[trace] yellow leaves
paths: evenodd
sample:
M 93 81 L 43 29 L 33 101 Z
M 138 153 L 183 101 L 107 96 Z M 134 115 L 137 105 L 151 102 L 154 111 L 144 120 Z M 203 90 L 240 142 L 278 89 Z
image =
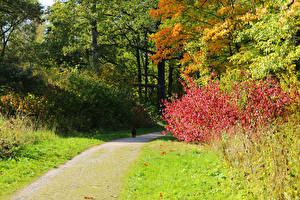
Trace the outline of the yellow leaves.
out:
M 265 6 L 264 8 L 258 9 L 256 9 L 256 12 L 259 17 L 262 17 L 260 16 L 264 15 L 268 13 L 268 10 Z
M 233 29 L 234 31 L 235 26 L 234 21 L 230 19 L 226 19 L 225 22 L 216 24 L 211 28 L 207 28 L 204 30 L 203 37 L 202 36 L 203 41 L 215 40 L 224 39 L 225 39 L 225 35 L 226 37 Z
M 217 14 L 224 15 L 224 14 L 228 14 L 233 8 L 232 6 L 225 6 L 227 7 L 223 7 L 217 11 Z
M 174 27 L 172 31 L 172 36 L 174 37 L 178 36 L 183 29 L 183 27 L 181 23 L 177 23 Z
M 290 10 L 285 13 L 285 17 L 291 17 L 295 14 L 295 10 Z
M 286 18 L 281 17 L 279 20 L 278 25 L 279 26 L 283 25 L 286 21 Z
M 258 19 L 260 17 L 257 15 L 255 15 L 248 12 L 247 14 L 246 12 L 246 14 L 239 17 L 237 19 L 242 21 L 243 22 L 251 21 L 252 20 Z
M 300 4 L 299 0 L 295 0 L 293 4 L 287 3 L 281 8 L 283 9 L 287 9 L 288 7 L 288 5 L 290 5 L 289 9 L 285 12 L 284 16 L 287 18 L 293 17 L 297 14 L 295 13 L 299 13 Z
M 292 10 L 296 10 L 300 8 L 300 1 L 298 0 L 296 0 L 292 6 L 291 8 Z

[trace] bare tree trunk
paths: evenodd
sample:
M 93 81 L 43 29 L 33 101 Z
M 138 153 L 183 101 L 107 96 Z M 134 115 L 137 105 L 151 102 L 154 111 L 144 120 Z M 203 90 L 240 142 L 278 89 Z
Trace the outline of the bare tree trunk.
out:
M 172 95 L 172 91 L 173 79 L 173 74 L 174 68 L 171 63 L 169 67 L 168 83 L 168 96 L 171 96 Z
M 141 67 L 140 56 L 140 52 L 138 48 L 136 48 L 136 57 L 137 61 L 138 75 L 138 90 L 139 98 L 141 101 L 142 95 L 142 74 Z
M 158 63 L 158 80 L 157 89 L 158 105 L 158 109 L 160 114 L 162 114 L 163 108 L 164 108 L 162 102 L 165 98 L 165 62 L 163 59 L 162 61 Z
M 149 53 L 145 52 L 145 62 L 144 71 L 146 75 L 145 78 L 145 100 L 149 99 L 148 98 L 148 81 L 149 83 L 148 76 L 148 67 L 149 61 L 148 54 Z
M 97 25 L 97 21 L 96 19 L 92 19 L 91 25 L 92 25 L 91 31 L 92 33 L 92 64 L 97 73 L 100 74 L 100 70 L 98 64 L 98 34 Z M 96 0 L 93 1 L 93 5 L 92 12 L 95 13 L 96 13 Z
M 145 98 L 146 102 L 148 98 L 148 88 L 147 86 L 149 81 L 148 78 L 148 70 L 149 60 L 148 53 L 146 50 L 144 53 L 145 55 L 144 70 L 146 76 L 145 77 Z M 148 47 L 148 39 L 147 32 L 145 32 L 145 36 L 144 40 L 145 44 L 145 48 L 147 51 Z

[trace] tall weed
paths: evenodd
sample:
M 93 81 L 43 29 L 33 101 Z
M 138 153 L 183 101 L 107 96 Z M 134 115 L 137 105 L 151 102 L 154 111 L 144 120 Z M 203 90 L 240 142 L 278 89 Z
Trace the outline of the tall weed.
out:
M 231 131 L 236 132 L 231 136 L 222 138 L 222 151 L 227 164 L 232 170 L 232 177 L 229 178 L 232 180 L 232 188 L 243 191 L 252 199 L 297 199 L 300 195 L 299 190 L 300 170 L 299 166 L 300 160 L 300 148 L 300 134 L 299 114 L 298 116 L 286 123 L 279 122 L 273 123 L 271 125 L 260 130 L 247 130 L 237 127 Z
M 6 158 L 15 156 L 17 153 L 24 145 L 40 141 L 44 139 L 48 139 L 54 135 L 49 131 L 45 131 L 41 132 L 36 130 L 36 126 L 33 124 L 31 119 L 26 117 L 17 116 L 14 118 L 6 119 L 2 116 L 0 114 L 0 158 Z

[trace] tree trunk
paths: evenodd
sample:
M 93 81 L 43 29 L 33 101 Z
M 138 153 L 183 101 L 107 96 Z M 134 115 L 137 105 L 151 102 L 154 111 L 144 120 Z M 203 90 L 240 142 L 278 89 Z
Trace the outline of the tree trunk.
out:
M 146 75 L 145 78 L 145 100 L 149 99 L 148 98 L 148 86 L 147 86 L 149 81 L 148 78 L 148 69 L 149 61 L 148 54 L 149 53 L 145 52 L 145 60 L 144 71 Z
M 148 71 L 149 59 L 147 49 L 148 51 L 148 34 L 149 33 L 145 32 L 144 37 L 144 44 L 146 51 L 144 51 L 144 65 L 145 81 L 145 99 L 147 102 L 148 96 L 148 88 L 147 86 L 149 81 L 148 78 Z
M 141 87 L 142 81 L 142 74 L 141 67 L 140 56 L 140 52 L 138 48 L 136 48 L 136 57 L 137 61 L 138 75 L 138 90 L 139 98 L 141 101 L 142 95 L 142 85 Z
M 162 102 L 165 98 L 165 62 L 163 59 L 162 61 L 158 63 L 158 80 L 157 89 L 158 105 L 158 110 L 161 115 L 164 107 L 162 103 Z
M 172 91 L 173 79 L 173 74 L 174 68 L 171 63 L 169 67 L 168 83 L 168 96 L 170 97 L 172 95 Z
M 92 33 L 92 64 L 97 73 L 100 74 L 100 72 L 98 64 L 98 34 L 97 25 L 97 21 L 96 19 L 92 19 L 91 25 L 92 25 L 91 31 Z M 93 3 L 92 13 L 96 13 L 96 0 L 94 0 Z

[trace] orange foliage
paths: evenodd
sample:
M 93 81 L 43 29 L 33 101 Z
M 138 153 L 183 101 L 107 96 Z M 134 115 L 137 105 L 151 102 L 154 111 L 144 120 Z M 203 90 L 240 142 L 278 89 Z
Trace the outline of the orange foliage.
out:
M 240 4 L 236 1 L 233 5 L 232 1 L 224 0 L 204 0 L 194 1 L 193 5 L 191 1 L 185 0 L 180 1 L 174 0 L 160 0 L 157 9 L 151 10 L 150 13 L 154 18 L 159 18 L 164 26 L 155 34 L 151 37 L 155 42 L 157 53 L 151 57 L 155 64 L 156 64 L 163 59 L 171 59 L 178 56 L 178 54 L 183 55 L 181 62 L 192 62 L 192 64 L 185 69 L 188 73 L 199 69 L 195 65 L 202 65 L 221 68 L 224 68 L 224 63 L 217 62 L 218 59 L 209 59 L 212 57 L 226 56 L 228 57 L 234 53 L 233 51 L 238 51 L 234 45 L 234 32 L 240 29 L 251 20 L 257 20 L 260 16 L 265 14 L 268 12 L 267 8 L 257 9 L 251 9 L 251 4 L 255 5 L 257 2 L 253 0 L 248 5 Z M 186 44 L 192 42 L 203 44 L 202 45 L 199 52 L 188 52 L 185 48 Z

